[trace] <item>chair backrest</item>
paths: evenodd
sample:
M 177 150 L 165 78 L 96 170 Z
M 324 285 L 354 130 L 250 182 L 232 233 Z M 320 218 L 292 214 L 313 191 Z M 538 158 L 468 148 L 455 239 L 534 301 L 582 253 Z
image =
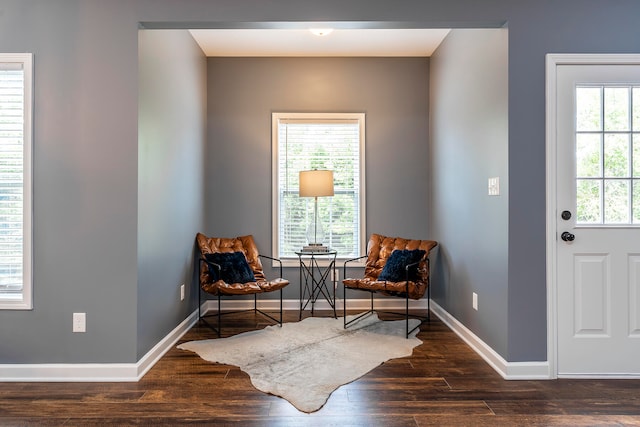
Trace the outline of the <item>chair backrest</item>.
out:
M 389 237 L 377 234 L 372 234 L 367 245 L 367 259 L 365 267 L 365 277 L 376 280 L 382 271 L 389 257 L 394 250 L 409 250 L 420 249 L 425 251 L 424 257 L 422 258 L 418 267 L 418 281 L 423 282 L 428 284 L 429 276 L 428 264 L 427 259 L 431 250 L 437 246 L 437 241 L 408 239 L 398 237 Z
M 263 267 L 259 257 L 259 252 L 255 243 L 252 235 L 242 236 L 230 238 L 208 237 L 199 232 L 196 237 L 197 243 L 202 254 L 212 253 L 243 252 L 246 258 L 248 263 L 252 270 L 257 281 L 265 279 Z

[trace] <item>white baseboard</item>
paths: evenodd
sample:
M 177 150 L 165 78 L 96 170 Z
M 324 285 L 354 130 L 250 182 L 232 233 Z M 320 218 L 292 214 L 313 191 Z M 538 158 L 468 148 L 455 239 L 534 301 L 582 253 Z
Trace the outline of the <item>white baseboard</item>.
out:
M 540 362 L 536 361 L 528 362 L 508 362 L 472 332 L 445 310 L 432 300 L 431 303 L 431 310 L 437 316 L 455 333 L 477 353 L 497 372 L 505 379 L 510 380 L 532 380 L 551 379 L 550 365 L 547 361 Z
M 600 380 L 623 379 L 633 379 L 635 380 L 640 379 L 640 374 L 626 374 L 623 373 L 619 374 L 558 374 L 558 378 L 569 379 L 595 379 Z
M 63 363 L 43 364 L 0 364 L 0 382 L 135 382 L 140 380 L 161 358 L 197 321 L 198 312 L 195 311 L 190 315 L 140 359 L 137 363 L 89 363 L 67 364 Z M 437 304 L 431 301 L 431 310 L 436 315 L 501 375 L 506 379 L 550 379 L 548 362 L 507 362 L 498 354 Z M 374 308 L 382 310 L 404 310 L 404 300 L 395 298 L 374 299 Z M 253 307 L 253 300 L 222 300 L 222 311 L 231 311 L 249 309 Z M 348 299 L 348 310 L 367 310 L 370 305 L 370 299 Z M 265 311 L 279 311 L 279 300 L 264 300 L 258 302 L 258 308 Z M 300 309 L 300 301 L 296 299 L 283 300 L 283 309 L 287 311 L 296 311 Z M 217 309 L 217 301 L 208 299 L 202 306 L 202 311 L 206 313 Z M 427 300 L 410 301 L 410 309 L 427 309 Z M 332 310 L 327 301 L 322 300 L 315 304 L 314 310 Z M 344 306 L 343 300 L 337 299 L 335 305 L 340 317 Z

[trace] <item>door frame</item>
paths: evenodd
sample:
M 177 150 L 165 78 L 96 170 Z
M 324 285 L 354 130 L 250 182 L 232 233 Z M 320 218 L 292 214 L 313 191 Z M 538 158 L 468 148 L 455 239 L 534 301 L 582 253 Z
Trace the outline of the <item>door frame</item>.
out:
M 557 350 L 557 255 L 556 250 L 558 217 L 557 212 L 557 176 L 556 172 L 557 162 L 556 154 L 557 146 L 557 108 L 556 104 L 557 88 L 557 67 L 563 65 L 640 65 L 640 54 L 546 54 L 546 61 L 546 201 L 546 253 L 547 311 L 547 346 L 549 373 L 549 378 L 554 379 L 558 377 Z

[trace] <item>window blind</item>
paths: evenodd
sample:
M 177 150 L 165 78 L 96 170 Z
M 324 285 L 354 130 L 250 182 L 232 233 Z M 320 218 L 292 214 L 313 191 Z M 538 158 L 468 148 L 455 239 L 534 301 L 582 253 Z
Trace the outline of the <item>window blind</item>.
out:
M 14 62 L 0 62 L 0 300 L 22 300 L 22 295 L 24 279 L 23 270 L 24 234 L 24 176 L 25 84 L 25 75 L 22 63 Z
M 358 119 L 280 119 L 278 123 L 278 165 L 278 196 L 279 210 L 278 227 L 279 257 L 291 257 L 306 244 L 306 229 L 313 218 L 315 198 L 302 198 L 298 197 L 299 185 L 299 172 L 303 170 L 326 169 L 334 171 L 334 197 L 318 197 L 318 220 L 322 222 L 325 232 L 325 245 L 337 250 L 340 257 L 354 257 L 360 255 L 361 189 L 361 137 L 360 133 L 361 125 Z

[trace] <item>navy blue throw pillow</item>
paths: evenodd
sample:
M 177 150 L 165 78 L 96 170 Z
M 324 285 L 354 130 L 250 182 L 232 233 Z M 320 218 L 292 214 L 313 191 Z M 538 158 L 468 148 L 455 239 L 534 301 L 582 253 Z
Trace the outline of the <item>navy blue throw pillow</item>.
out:
M 255 281 L 255 276 L 245 257 L 244 253 L 240 252 L 228 252 L 224 253 L 215 253 L 205 254 L 205 259 L 208 263 L 208 267 L 214 281 L 221 280 L 229 284 L 236 283 L 245 283 Z M 220 272 L 218 276 L 218 269 L 210 263 L 220 264 Z
M 406 266 L 420 261 L 426 252 L 420 249 L 410 250 L 404 249 L 406 250 L 394 250 L 389 257 L 381 273 L 378 278 L 379 281 L 401 282 L 406 280 Z M 414 281 L 417 279 L 417 270 L 418 264 L 409 268 L 409 280 Z

